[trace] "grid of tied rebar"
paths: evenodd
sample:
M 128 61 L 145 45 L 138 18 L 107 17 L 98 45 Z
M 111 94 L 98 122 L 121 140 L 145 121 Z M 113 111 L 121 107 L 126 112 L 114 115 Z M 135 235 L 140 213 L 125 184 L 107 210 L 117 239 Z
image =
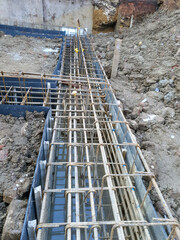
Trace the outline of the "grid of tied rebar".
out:
M 24 73 L 1 73 L 0 90 L 0 104 L 42 105 L 51 107 L 54 118 L 49 153 L 49 159 L 47 163 L 45 185 L 44 183 L 40 218 L 37 229 L 37 240 L 74 239 L 78 240 L 83 239 L 120 239 L 144 240 L 157 239 L 180 239 L 179 223 L 173 217 L 158 187 L 153 174 L 147 164 L 123 114 L 120 106 L 114 95 L 113 91 L 104 71 L 95 53 L 88 36 L 80 36 L 65 36 L 64 41 L 61 67 L 59 76 Z M 152 205 L 151 196 L 152 190 L 164 210 L 164 216 L 156 214 Z M 53 85 L 54 81 L 59 85 L 56 89 Z M 14 78 L 17 84 L 10 84 Z
M 57 239 L 57 235 L 69 239 L 107 239 L 154 239 L 151 229 L 165 226 L 164 230 L 168 233 L 167 226 L 171 226 L 168 239 L 172 239 L 179 236 L 178 222 L 172 216 L 159 190 L 154 177 L 146 163 L 142 155 L 138 145 L 135 141 L 129 142 L 125 140 L 128 133 L 133 138 L 126 120 L 119 121 L 119 115 L 123 116 L 118 101 L 106 102 L 107 91 L 112 91 L 111 87 L 100 64 L 97 59 L 87 37 L 71 36 L 73 37 L 66 37 L 60 76 L 56 109 L 54 110 L 55 118 L 52 139 L 50 147 L 49 161 L 47 165 L 47 172 L 42 205 L 40 222 L 38 226 L 38 232 L 37 239 Z M 147 220 L 145 212 L 145 203 L 152 188 L 155 189 L 168 217 L 166 218 L 161 217 L 152 219 L 152 222 Z M 140 202 L 136 185 L 139 178 L 146 185 L 146 191 Z M 121 126 L 125 130 L 121 137 L 122 141 L 118 140 L 117 126 Z M 136 167 L 136 161 L 138 157 L 144 167 L 144 171 L 139 171 Z M 118 109 L 117 116 L 117 120 L 113 118 L 109 108 L 115 107 Z M 134 151 L 131 163 L 127 163 L 126 159 L 129 151 Z

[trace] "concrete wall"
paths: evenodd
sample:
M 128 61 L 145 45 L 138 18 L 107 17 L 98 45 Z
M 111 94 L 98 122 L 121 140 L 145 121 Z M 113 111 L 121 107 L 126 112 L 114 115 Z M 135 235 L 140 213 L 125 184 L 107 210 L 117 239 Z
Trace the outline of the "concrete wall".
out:
M 0 21 L 1 23 L 14 24 L 16 23 L 20 25 L 23 22 L 33 24 L 41 24 L 54 25 L 66 27 L 77 27 L 77 19 L 79 18 L 82 28 L 88 28 L 90 32 L 92 31 L 93 13 L 93 7 L 90 0 L 84 0 L 86 1 L 80 0 L 71 1 L 61 0 L 0 0 L 1 12 Z
M 85 28 L 92 29 L 93 9 L 91 2 L 88 0 L 84 1 L 85 3 L 84 2 L 83 4 L 81 0 L 76 0 L 74 4 L 70 2 L 62 1 L 60 2 L 56 0 L 44 0 L 44 21 L 48 23 L 49 24 L 55 25 L 59 25 L 65 27 L 76 27 L 77 25 L 77 19 L 79 18 L 81 25 Z
M 8 22 L 16 22 L 14 21 L 20 22 L 35 23 L 42 24 L 42 17 L 43 13 L 42 8 L 42 0 L 0 0 L 1 11 L 0 20 L 5 20 Z

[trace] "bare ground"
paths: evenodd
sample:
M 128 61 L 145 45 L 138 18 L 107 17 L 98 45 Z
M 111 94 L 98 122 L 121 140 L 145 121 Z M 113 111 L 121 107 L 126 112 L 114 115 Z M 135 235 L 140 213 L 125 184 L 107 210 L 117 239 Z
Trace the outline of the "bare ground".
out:
M 8 116 L 0 115 L 0 240 L 3 226 L 7 215 L 7 209 L 10 203 L 14 200 L 18 200 L 27 201 L 31 184 L 33 178 L 36 161 L 39 151 L 44 125 L 45 120 L 43 111 L 42 113 L 33 112 L 35 113 L 26 112 L 26 118 L 21 117 L 19 118 L 13 117 L 9 115 Z M 18 223 L 14 229 L 15 229 L 21 233 L 21 229 L 18 229 Z M 21 216 L 23 221 L 24 216 L 25 215 Z
M 2 35 L 0 38 L 0 71 L 15 72 L 20 72 L 18 71 L 24 72 L 43 73 L 52 74 L 55 67 L 57 63 L 57 59 L 59 54 L 59 50 L 61 46 L 61 39 L 44 39 L 20 36 L 13 37 L 9 35 Z
M 108 76 L 110 76 L 115 38 L 122 38 L 122 43 L 120 61 L 117 78 L 111 79 L 111 83 L 116 92 L 116 96 L 124 104 L 124 113 L 130 124 L 132 130 L 141 146 L 143 153 L 153 172 L 155 173 L 157 181 L 164 196 L 174 216 L 180 219 L 180 124 L 180 9 L 171 13 L 160 10 L 149 17 L 144 19 L 142 23 L 138 23 L 134 24 L 133 28 L 124 30 L 117 35 L 112 33 L 95 35 L 93 40 L 97 53 L 103 64 Z M 156 198 L 154 198 L 155 205 L 159 208 Z

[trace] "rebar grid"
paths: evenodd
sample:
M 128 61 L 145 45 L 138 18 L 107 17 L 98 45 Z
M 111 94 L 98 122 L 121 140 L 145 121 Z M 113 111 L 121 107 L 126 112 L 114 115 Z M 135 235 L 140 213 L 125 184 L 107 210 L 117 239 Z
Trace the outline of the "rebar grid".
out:
M 84 239 L 130 239 L 134 240 L 155 239 L 154 231 L 159 231 L 160 238 L 167 235 L 167 239 L 180 239 L 179 224 L 173 217 L 158 187 L 154 176 L 142 155 L 140 148 L 131 132 L 128 123 L 124 117 L 118 102 L 115 98 L 112 88 L 87 36 L 71 36 L 65 38 L 63 55 L 60 76 L 49 75 L 39 76 L 42 83 L 42 88 L 15 86 L 6 85 L 7 79 L 13 77 L 8 73 L 2 73 L 3 83 L 0 88 L 1 104 L 7 103 L 18 104 L 36 104 L 53 107 L 54 123 L 50 145 L 50 150 L 41 210 L 41 215 L 37 235 L 37 240 L 54 239 Z M 148 210 L 152 190 L 154 190 L 164 209 L 167 217 L 159 216 L 149 219 Z M 38 75 L 26 74 L 21 75 L 16 78 L 22 78 L 23 83 L 31 79 L 38 79 Z M 58 81 L 58 89 L 47 87 L 47 81 Z M 139 182 L 142 182 L 145 190 L 142 196 L 138 187 Z M 111 93 L 113 99 L 109 98 Z
M 90 46 L 85 37 L 70 37 L 65 40 L 67 45 L 64 56 L 66 68 L 61 69 L 61 74 L 59 82 L 59 94 L 58 111 L 56 111 L 55 124 L 53 131 L 53 138 L 50 145 L 51 149 L 56 148 L 57 152 L 66 152 L 65 157 L 67 161 L 61 161 L 62 154 L 58 155 L 48 163 L 47 168 L 52 169 L 58 168 L 65 172 L 65 182 L 59 186 L 52 188 L 47 184 L 48 176 L 46 179 L 46 186 L 44 190 L 43 204 L 47 207 L 42 208 L 41 220 L 38 227 L 43 229 L 38 230 L 38 239 L 46 239 L 45 236 L 53 236 L 57 234 L 56 228 L 61 228 L 60 233 L 65 235 L 67 239 L 154 239 L 150 230 L 151 227 L 166 226 L 172 226 L 172 231 L 169 235 L 169 239 L 173 239 L 175 234 L 179 237 L 178 223 L 172 216 L 158 188 L 154 177 L 146 163 L 139 149 L 139 145 L 135 142 L 126 120 L 119 121 L 119 117 L 122 113 L 118 102 L 107 102 L 106 98 L 108 94 L 107 91 L 113 92 L 104 72 L 103 69 L 97 74 L 98 69 L 94 65 L 97 60 L 93 50 L 89 51 Z M 167 213 L 168 219 L 156 218 L 149 222 L 146 217 L 145 213 L 146 209 L 145 203 L 150 194 L 151 188 L 155 188 L 164 207 Z M 53 199 L 54 195 L 59 196 L 65 200 L 63 207 L 67 210 L 62 223 L 58 221 L 58 217 L 62 212 L 54 219 L 48 216 L 45 220 L 45 209 L 55 203 L 45 201 L 46 195 Z M 143 199 L 139 198 L 136 188 L 136 179 L 141 179 L 147 187 Z M 118 126 L 124 127 L 125 131 L 121 136 L 122 142 L 118 142 Z M 134 150 L 133 159 L 131 163 L 127 163 L 125 155 Z M 113 119 L 111 113 L 112 106 L 118 108 L 117 119 Z M 138 171 L 136 165 L 137 158 L 139 158 L 144 168 L 144 171 Z M 132 142 L 127 142 L 126 134 L 130 134 L 132 138 Z M 78 53 L 74 53 L 74 49 L 78 49 Z M 50 228 L 50 235 L 46 234 Z M 42 235 L 43 231 L 46 235 Z

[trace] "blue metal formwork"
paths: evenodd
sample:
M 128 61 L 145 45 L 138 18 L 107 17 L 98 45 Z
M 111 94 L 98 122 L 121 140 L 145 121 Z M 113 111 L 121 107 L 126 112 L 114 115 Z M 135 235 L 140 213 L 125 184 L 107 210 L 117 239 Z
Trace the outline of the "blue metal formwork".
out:
M 13 26 L 0 24 L 0 31 L 2 31 L 6 34 L 8 34 L 14 36 L 21 36 L 21 35 L 29 37 L 42 38 L 48 38 L 52 39 L 57 38 L 63 38 L 65 35 L 65 31 L 48 30 L 33 28 L 21 27 L 17 26 Z
M 52 92 L 54 92 L 57 86 L 57 81 L 55 80 L 51 80 L 45 79 L 47 80 L 35 79 L 27 78 L 23 79 L 23 76 L 19 77 L 8 77 L 0 75 L 0 90 L 1 92 L 4 91 L 4 95 L 5 97 L 5 92 L 12 87 L 13 87 L 12 93 L 13 92 L 18 90 L 19 92 L 16 93 L 16 99 L 17 104 L 20 103 L 25 95 L 26 92 L 27 94 L 28 89 L 32 90 L 31 93 L 32 94 L 33 92 L 33 96 L 31 99 L 32 103 L 38 102 L 36 104 L 42 107 L 44 99 L 40 98 L 44 95 L 48 88 L 48 83 L 50 83 L 51 91 Z M 11 97 L 11 94 L 9 97 L 10 101 L 13 101 L 14 98 Z M 2 95 L 0 95 L 0 102 L 2 99 Z M 54 102 L 54 100 L 51 101 Z M 23 95 L 22 93 L 23 91 Z
M 36 79 L 32 78 L 34 79 L 28 78 L 30 79 L 23 79 L 23 75 L 20 75 L 20 77 L 10 77 L 2 76 L 1 74 L 0 79 L 0 85 L 3 86 L 5 82 L 5 85 L 6 87 L 11 86 L 18 86 L 23 88 L 26 87 L 47 88 L 47 83 L 51 83 L 51 88 L 56 88 L 57 84 L 57 82 L 55 79 L 54 81 L 46 79 L 46 81 L 42 81 L 39 79 L 38 78 Z
M 59 75 L 60 74 L 60 70 L 62 61 L 62 55 L 64 47 L 64 40 L 63 40 L 60 51 L 58 61 L 55 69 L 53 73 L 55 75 Z
M 36 163 L 36 168 L 34 174 L 33 181 L 32 183 L 27 206 L 25 218 L 20 240 L 24 240 L 28 239 L 27 226 L 29 221 L 36 219 L 37 219 L 36 213 L 36 209 L 34 195 L 34 188 L 40 185 L 41 185 L 41 180 L 40 165 L 40 161 L 45 159 L 44 150 L 44 141 L 47 141 L 47 128 L 51 127 L 50 126 L 51 111 L 50 108 L 47 114 L 44 129 L 40 147 L 38 157 Z
M 15 117 L 25 117 L 26 111 L 33 112 L 35 111 L 40 112 L 45 112 L 45 117 L 47 117 L 48 113 L 50 110 L 51 109 L 47 107 L 35 106 L 25 106 L 15 105 L 1 104 L 0 107 L 0 114 L 6 115 L 10 115 L 10 114 Z

